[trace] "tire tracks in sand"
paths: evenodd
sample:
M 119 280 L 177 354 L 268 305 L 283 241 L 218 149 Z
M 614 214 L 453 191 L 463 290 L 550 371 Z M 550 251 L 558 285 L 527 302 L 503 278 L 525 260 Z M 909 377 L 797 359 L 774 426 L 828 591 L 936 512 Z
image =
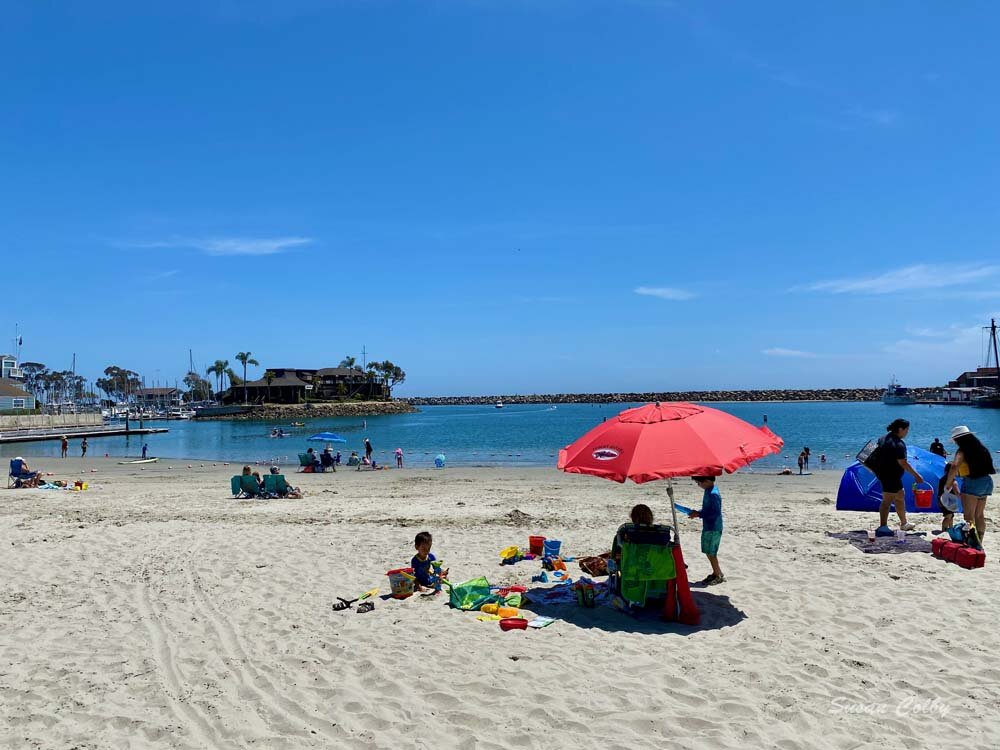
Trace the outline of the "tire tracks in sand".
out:
M 214 634 L 225 664 L 241 688 L 247 693 L 255 696 L 261 708 L 287 723 L 289 728 L 302 727 L 301 734 L 305 736 L 318 735 L 330 741 L 344 742 L 347 737 L 346 733 L 334 722 L 306 711 L 293 701 L 283 696 L 281 691 L 266 674 L 255 666 L 235 629 L 206 593 L 200 577 L 194 570 L 194 561 L 202 552 L 202 548 L 191 548 L 183 568 L 187 573 L 187 582 L 192 594 L 191 602 Z
M 136 607 L 146 627 L 152 647 L 152 653 L 156 669 L 161 678 L 174 715 L 179 719 L 199 745 L 210 748 L 232 747 L 231 743 L 221 738 L 210 720 L 192 703 L 185 696 L 185 682 L 177 669 L 170 637 L 155 609 L 150 593 L 148 570 L 144 568 L 142 572 L 143 582 L 136 585 L 133 591 Z

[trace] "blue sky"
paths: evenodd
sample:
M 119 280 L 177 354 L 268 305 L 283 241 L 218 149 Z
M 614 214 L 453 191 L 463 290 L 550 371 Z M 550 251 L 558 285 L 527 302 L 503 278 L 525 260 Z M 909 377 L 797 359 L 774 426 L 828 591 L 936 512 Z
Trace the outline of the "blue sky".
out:
M 22 327 L 25 358 L 68 369 L 73 351 L 88 377 L 114 362 L 163 382 L 184 376 L 191 347 L 198 367 L 248 348 L 265 365 L 327 366 L 349 353 L 396 361 L 410 374 L 401 395 L 879 385 L 895 374 L 906 384 L 937 384 L 982 361 L 981 325 L 1000 310 L 998 82 L 1000 8 L 993 4 L 842 3 L 833 8 L 789 3 L 732 4 L 614 0 L 382 2 L 179 2 L 155 4 L 7 1 L 0 36 L 0 246 L 5 260 L 32 280 L 9 293 L 2 342 Z

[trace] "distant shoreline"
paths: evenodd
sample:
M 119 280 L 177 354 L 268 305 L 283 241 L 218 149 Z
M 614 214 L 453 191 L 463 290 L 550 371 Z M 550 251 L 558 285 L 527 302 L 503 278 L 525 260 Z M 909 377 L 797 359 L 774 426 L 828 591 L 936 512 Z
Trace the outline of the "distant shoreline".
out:
M 663 401 L 720 402 L 738 403 L 745 402 L 880 402 L 884 388 L 841 388 L 837 389 L 780 389 L 621 393 L 501 395 L 422 397 L 400 398 L 413 406 L 456 405 L 491 405 L 501 401 L 504 405 L 522 404 L 598 404 L 635 403 Z M 916 388 L 911 390 L 916 398 L 920 398 L 936 389 L 928 388 Z

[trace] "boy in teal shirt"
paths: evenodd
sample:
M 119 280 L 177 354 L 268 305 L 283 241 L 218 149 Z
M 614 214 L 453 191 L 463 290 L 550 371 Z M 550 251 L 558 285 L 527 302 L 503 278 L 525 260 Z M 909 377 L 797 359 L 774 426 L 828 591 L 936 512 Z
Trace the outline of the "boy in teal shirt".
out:
M 704 490 L 702 507 L 700 511 L 691 511 L 690 518 L 701 518 L 703 522 L 703 530 L 701 536 L 701 551 L 707 556 L 712 568 L 712 573 L 701 582 L 705 585 L 714 585 L 724 582 L 725 578 L 720 568 L 717 556 L 723 529 L 723 524 L 721 504 L 721 496 L 718 489 L 715 485 L 715 478 L 711 476 L 696 476 L 691 478 Z

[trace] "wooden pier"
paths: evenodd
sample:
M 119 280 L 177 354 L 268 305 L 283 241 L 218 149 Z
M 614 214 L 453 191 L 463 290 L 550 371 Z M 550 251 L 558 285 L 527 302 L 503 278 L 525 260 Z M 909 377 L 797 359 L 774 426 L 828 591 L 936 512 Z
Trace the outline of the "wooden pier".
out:
M 68 439 L 96 438 L 129 435 L 143 435 L 168 432 L 168 428 L 135 428 L 127 429 L 122 425 L 110 425 L 103 427 L 72 427 L 11 430 L 0 432 L 0 444 L 54 440 L 60 440 L 64 436 Z

